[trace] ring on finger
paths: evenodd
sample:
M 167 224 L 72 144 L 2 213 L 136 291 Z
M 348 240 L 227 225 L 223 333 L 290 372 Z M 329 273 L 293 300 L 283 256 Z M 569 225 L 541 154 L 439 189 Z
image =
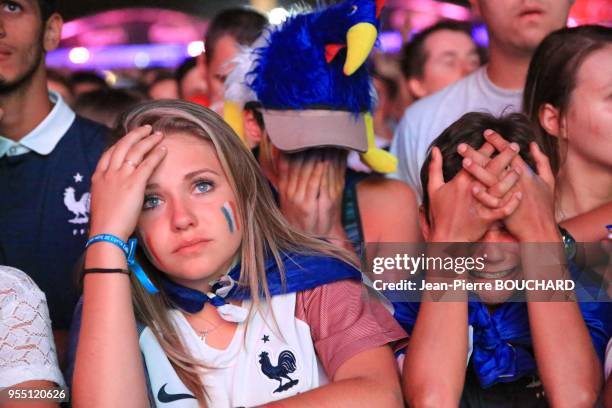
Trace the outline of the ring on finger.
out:
M 127 159 L 123 162 L 126 164 L 135 168 L 139 165 L 137 164 L 132 161 L 128 159 Z

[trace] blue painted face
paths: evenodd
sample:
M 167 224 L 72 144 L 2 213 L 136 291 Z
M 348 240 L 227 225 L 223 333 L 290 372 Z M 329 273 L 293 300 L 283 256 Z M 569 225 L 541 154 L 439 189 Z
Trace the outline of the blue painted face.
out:
M 236 210 L 235 203 L 226 201 L 221 208 L 221 210 L 228 225 L 229 232 L 233 234 L 234 233 L 239 230 L 239 226 L 236 214 Z

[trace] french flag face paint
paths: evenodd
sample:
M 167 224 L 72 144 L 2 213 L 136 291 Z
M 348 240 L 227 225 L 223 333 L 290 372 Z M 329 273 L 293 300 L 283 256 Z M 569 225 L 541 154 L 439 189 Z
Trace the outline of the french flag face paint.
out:
M 228 224 L 229 229 L 230 233 L 234 233 L 234 232 L 239 230 L 239 226 L 236 215 L 237 213 L 235 206 L 235 203 L 231 202 L 225 202 L 221 209 L 222 213 L 223 213 Z

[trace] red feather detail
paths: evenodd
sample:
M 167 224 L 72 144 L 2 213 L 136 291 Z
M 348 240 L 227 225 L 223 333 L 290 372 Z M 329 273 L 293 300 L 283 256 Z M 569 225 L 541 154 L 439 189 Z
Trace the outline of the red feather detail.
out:
M 376 15 L 377 19 L 379 17 L 382 10 L 385 4 L 385 0 L 376 0 Z
M 326 62 L 329 63 L 333 60 L 341 49 L 345 47 L 345 45 L 341 44 L 329 44 L 325 46 L 325 54 Z

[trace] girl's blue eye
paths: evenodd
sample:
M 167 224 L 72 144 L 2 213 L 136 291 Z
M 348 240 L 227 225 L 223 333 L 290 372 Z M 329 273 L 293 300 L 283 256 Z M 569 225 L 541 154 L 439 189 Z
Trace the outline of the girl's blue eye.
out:
M 153 196 L 145 196 L 143 204 L 143 210 L 149 210 L 159 206 L 161 201 L 159 197 Z
M 210 191 L 213 187 L 213 183 L 212 183 L 208 181 L 199 181 L 195 183 L 195 187 L 198 193 L 205 193 Z

